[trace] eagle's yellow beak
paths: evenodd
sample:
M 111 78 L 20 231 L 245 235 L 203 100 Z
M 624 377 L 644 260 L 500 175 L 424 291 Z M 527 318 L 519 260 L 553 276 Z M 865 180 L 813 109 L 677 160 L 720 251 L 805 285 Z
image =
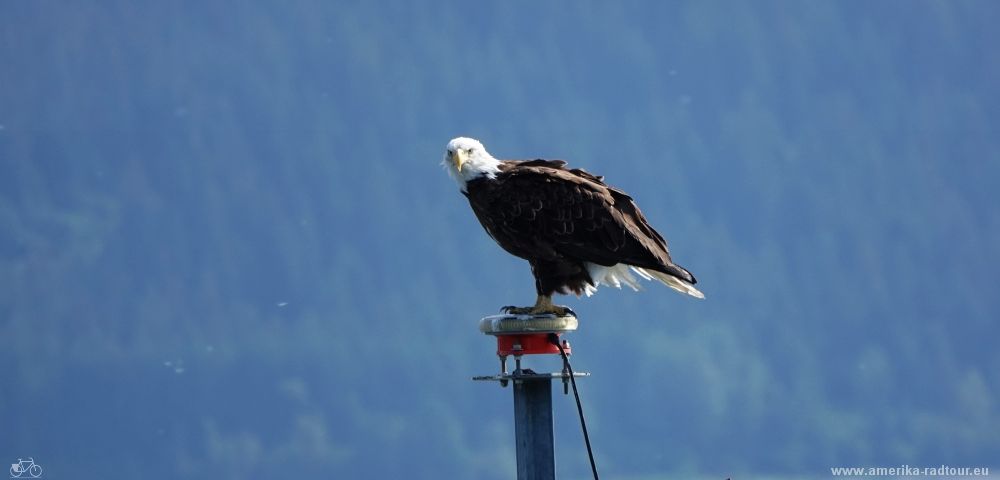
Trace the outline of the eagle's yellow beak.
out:
M 457 149 L 454 153 L 450 153 L 452 162 L 453 162 L 458 172 L 461 172 L 462 166 L 465 162 L 467 158 L 467 155 L 465 151 L 461 149 Z

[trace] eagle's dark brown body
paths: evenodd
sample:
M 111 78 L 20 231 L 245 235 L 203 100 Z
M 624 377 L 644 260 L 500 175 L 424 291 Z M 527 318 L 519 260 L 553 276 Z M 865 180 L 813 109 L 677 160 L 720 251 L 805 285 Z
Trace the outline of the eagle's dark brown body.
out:
M 484 176 L 467 181 L 465 193 L 479 221 L 495 241 L 509 253 L 529 261 L 534 275 L 538 296 L 550 296 L 555 292 L 580 294 L 595 283 L 588 272 L 587 263 L 609 267 L 620 264 L 629 265 L 675 277 L 685 283 L 693 285 L 697 281 L 690 272 L 672 263 L 664 238 L 650 226 L 632 199 L 627 194 L 603 183 L 603 179 L 580 169 L 568 169 L 562 160 L 532 160 L 528 161 L 501 161 L 495 179 Z

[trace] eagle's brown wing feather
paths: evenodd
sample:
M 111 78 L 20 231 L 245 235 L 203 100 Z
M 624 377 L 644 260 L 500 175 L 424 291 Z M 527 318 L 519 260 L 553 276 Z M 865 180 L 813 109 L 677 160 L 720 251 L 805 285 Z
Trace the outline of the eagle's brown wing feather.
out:
M 475 200 L 473 206 L 480 220 L 495 240 L 511 253 L 526 258 L 559 259 L 568 257 L 607 266 L 622 263 L 667 273 L 693 284 L 697 281 L 688 271 L 672 263 L 665 240 L 649 224 L 631 197 L 621 191 L 606 185 L 601 178 L 580 169 L 567 169 L 563 161 L 534 160 L 525 162 L 507 161 L 502 165 L 496 186 Z

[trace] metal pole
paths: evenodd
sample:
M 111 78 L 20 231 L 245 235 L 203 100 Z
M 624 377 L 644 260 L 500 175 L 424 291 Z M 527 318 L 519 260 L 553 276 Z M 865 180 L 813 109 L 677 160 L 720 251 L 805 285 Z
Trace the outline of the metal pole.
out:
M 555 480 L 554 442 L 552 409 L 551 378 L 515 379 L 513 388 L 514 402 L 517 472 L 517 480 Z

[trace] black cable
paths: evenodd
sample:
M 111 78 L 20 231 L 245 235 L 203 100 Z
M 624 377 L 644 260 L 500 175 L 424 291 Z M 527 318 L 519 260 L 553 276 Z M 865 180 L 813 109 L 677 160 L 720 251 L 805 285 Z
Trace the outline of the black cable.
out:
M 572 387 L 581 423 L 582 430 L 593 475 L 594 480 L 599 480 L 599 476 L 594 458 L 587 428 L 584 414 L 573 371 L 564 348 L 558 337 L 555 333 L 550 333 L 549 338 L 550 342 L 555 344 L 559 348 L 560 354 L 563 360 L 565 369 L 567 370 Z

